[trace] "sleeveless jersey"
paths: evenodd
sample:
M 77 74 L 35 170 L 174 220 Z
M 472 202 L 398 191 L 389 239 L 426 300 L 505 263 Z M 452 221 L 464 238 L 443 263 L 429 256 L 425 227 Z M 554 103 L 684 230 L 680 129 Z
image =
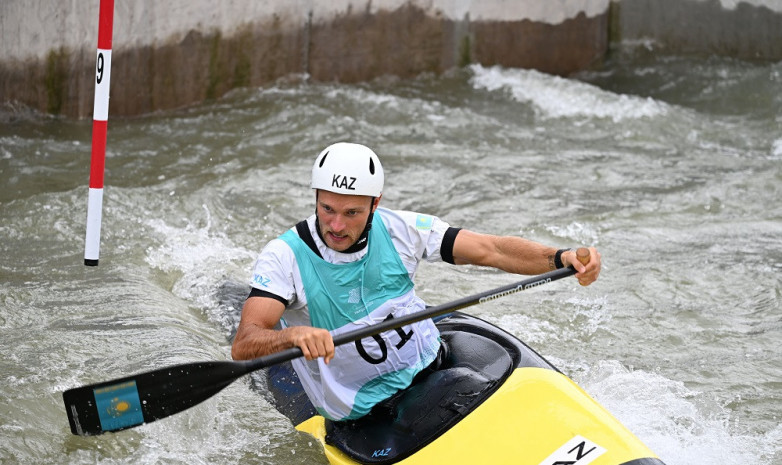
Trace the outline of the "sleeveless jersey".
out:
M 375 215 L 369 235 L 367 253 L 358 261 L 334 265 L 317 256 L 292 229 L 279 237 L 293 250 L 304 287 L 311 326 L 328 329 L 333 336 L 388 319 L 423 310 L 425 306 L 423 301 L 415 295 L 412 282 L 379 215 Z M 327 366 L 322 359 L 309 361 L 299 358 L 292 362 L 307 394 L 320 414 L 332 420 L 356 419 L 364 415 L 376 404 L 408 386 L 415 375 L 435 359 L 439 346 L 439 333 L 430 319 L 337 348 L 335 356 Z

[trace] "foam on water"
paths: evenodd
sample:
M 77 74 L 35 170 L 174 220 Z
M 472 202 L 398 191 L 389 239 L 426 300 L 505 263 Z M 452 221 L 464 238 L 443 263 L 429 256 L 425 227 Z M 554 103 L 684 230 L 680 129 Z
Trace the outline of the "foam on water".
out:
M 236 275 L 249 277 L 250 269 L 243 270 L 254 257 L 254 253 L 236 245 L 225 233 L 213 230 L 211 215 L 207 206 L 202 204 L 206 219 L 205 224 L 200 227 L 189 222 L 183 227 L 172 226 L 161 219 L 151 219 L 146 222 L 153 230 L 161 234 L 165 241 L 160 246 L 147 248 L 146 260 L 149 265 L 160 270 L 177 276 L 172 292 L 179 297 L 191 303 L 204 312 L 229 333 L 234 329 L 235 315 L 227 308 L 218 291 L 227 282 L 232 282 L 237 279 Z M 244 290 L 249 292 L 249 284 L 245 284 Z M 240 279 L 244 283 L 249 283 L 248 279 Z
M 586 83 L 550 75 L 534 70 L 510 69 L 495 67 L 486 68 L 480 65 L 470 65 L 474 75 L 471 81 L 475 89 L 483 89 L 494 92 L 499 91 L 507 92 L 517 101 L 531 104 L 535 109 L 537 115 L 542 118 L 606 118 L 616 122 L 629 119 L 664 116 L 668 112 L 667 105 L 650 98 L 615 94 Z
M 782 159 L 782 138 L 775 140 L 772 145 L 771 154 L 771 158 L 779 160 Z
M 780 458 L 779 442 L 782 437 L 782 426 L 760 435 L 748 433 L 732 422 L 730 412 L 707 393 L 691 390 L 681 383 L 647 371 L 629 369 L 617 361 L 607 360 L 590 367 L 574 380 L 632 431 L 668 465 L 684 465 L 716 463 L 724 465 L 744 465 L 752 463 L 776 463 Z
M 588 244 L 592 246 L 597 246 L 600 240 L 599 239 L 600 235 L 599 228 L 595 225 L 574 222 L 564 226 L 552 225 L 546 228 L 555 236 L 566 239 L 577 244 Z

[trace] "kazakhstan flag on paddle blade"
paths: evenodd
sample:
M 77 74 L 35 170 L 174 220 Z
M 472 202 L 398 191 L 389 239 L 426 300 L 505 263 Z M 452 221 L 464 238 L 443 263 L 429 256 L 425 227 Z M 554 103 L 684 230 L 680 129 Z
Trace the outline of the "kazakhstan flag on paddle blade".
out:
M 137 425 L 142 424 L 144 420 L 137 387 L 135 381 L 127 382 L 93 390 L 94 394 L 100 422 L 103 431 L 112 431 Z
M 420 230 L 431 230 L 433 223 L 433 217 L 426 215 L 421 215 L 419 214 L 416 219 L 416 228 Z

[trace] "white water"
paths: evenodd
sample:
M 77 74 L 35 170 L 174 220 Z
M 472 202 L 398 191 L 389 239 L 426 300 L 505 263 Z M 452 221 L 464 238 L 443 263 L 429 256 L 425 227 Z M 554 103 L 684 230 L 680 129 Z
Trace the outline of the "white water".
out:
M 315 441 L 295 431 L 245 379 L 189 411 L 130 431 L 90 438 L 70 436 L 60 394 L 68 388 L 181 362 L 228 358 L 231 336 L 256 253 L 267 242 L 313 210 L 307 175 L 316 152 L 330 142 L 348 139 L 370 144 L 381 154 L 388 178 L 385 206 L 435 213 L 455 225 L 486 232 L 517 234 L 559 246 L 596 245 L 603 253 L 604 271 L 600 281 L 587 289 L 562 281 L 470 309 L 517 335 L 571 376 L 669 464 L 782 464 L 781 392 L 782 272 L 782 82 L 780 65 L 756 65 L 728 60 L 621 56 L 601 70 L 568 80 L 531 71 L 476 67 L 440 78 L 424 77 L 407 82 L 388 79 L 365 85 L 301 84 L 238 91 L 218 102 L 173 113 L 110 121 L 101 261 L 97 269 L 82 266 L 90 133 L 89 122 L 69 122 L 8 110 L 0 120 L 0 174 L 3 178 L 0 277 L 0 463 L 325 463 Z M 435 305 L 516 279 L 490 270 L 425 264 L 417 277 L 419 293 Z

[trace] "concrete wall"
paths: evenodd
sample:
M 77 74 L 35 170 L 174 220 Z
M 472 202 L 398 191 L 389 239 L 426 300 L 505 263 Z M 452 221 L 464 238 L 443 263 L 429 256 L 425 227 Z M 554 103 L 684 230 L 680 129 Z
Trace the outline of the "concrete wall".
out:
M 613 42 L 644 40 L 651 41 L 656 49 L 682 53 L 715 54 L 735 57 L 740 59 L 778 61 L 782 60 L 782 0 L 612 0 L 611 29 L 611 38 Z
M 235 87 L 263 85 L 290 74 L 307 74 L 313 80 L 355 82 L 386 74 L 408 77 L 424 72 L 439 72 L 472 62 L 530 67 L 565 75 L 598 60 L 605 52 L 609 0 L 404 0 L 168 0 L 115 0 L 110 114 L 129 115 L 173 108 L 216 97 Z M 97 35 L 98 0 L 3 0 L 0 4 L 0 100 L 20 102 L 44 111 L 78 117 L 91 115 Z
M 734 50 L 763 58 L 782 59 L 782 53 L 765 39 L 779 35 L 782 0 L 744 0 L 737 4 L 728 0 L 543 0 L 167 0 L 115 0 L 110 115 L 131 115 L 174 108 L 218 97 L 234 87 L 264 85 L 284 76 L 300 74 L 319 81 L 357 82 L 386 74 L 409 77 L 425 72 L 437 73 L 470 63 L 533 68 L 563 76 L 600 62 L 607 50 L 610 37 L 616 40 L 651 36 L 675 47 L 709 48 L 714 43 L 739 44 Z M 0 0 L 0 102 L 18 102 L 46 112 L 82 118 L 92 116 L 99 0 Z M 714 34 L 693 39 L 691 21 Z M 717 26 L 697 21 L 706 9 Z M 746 28 L 754 29 L 747 39 Z

